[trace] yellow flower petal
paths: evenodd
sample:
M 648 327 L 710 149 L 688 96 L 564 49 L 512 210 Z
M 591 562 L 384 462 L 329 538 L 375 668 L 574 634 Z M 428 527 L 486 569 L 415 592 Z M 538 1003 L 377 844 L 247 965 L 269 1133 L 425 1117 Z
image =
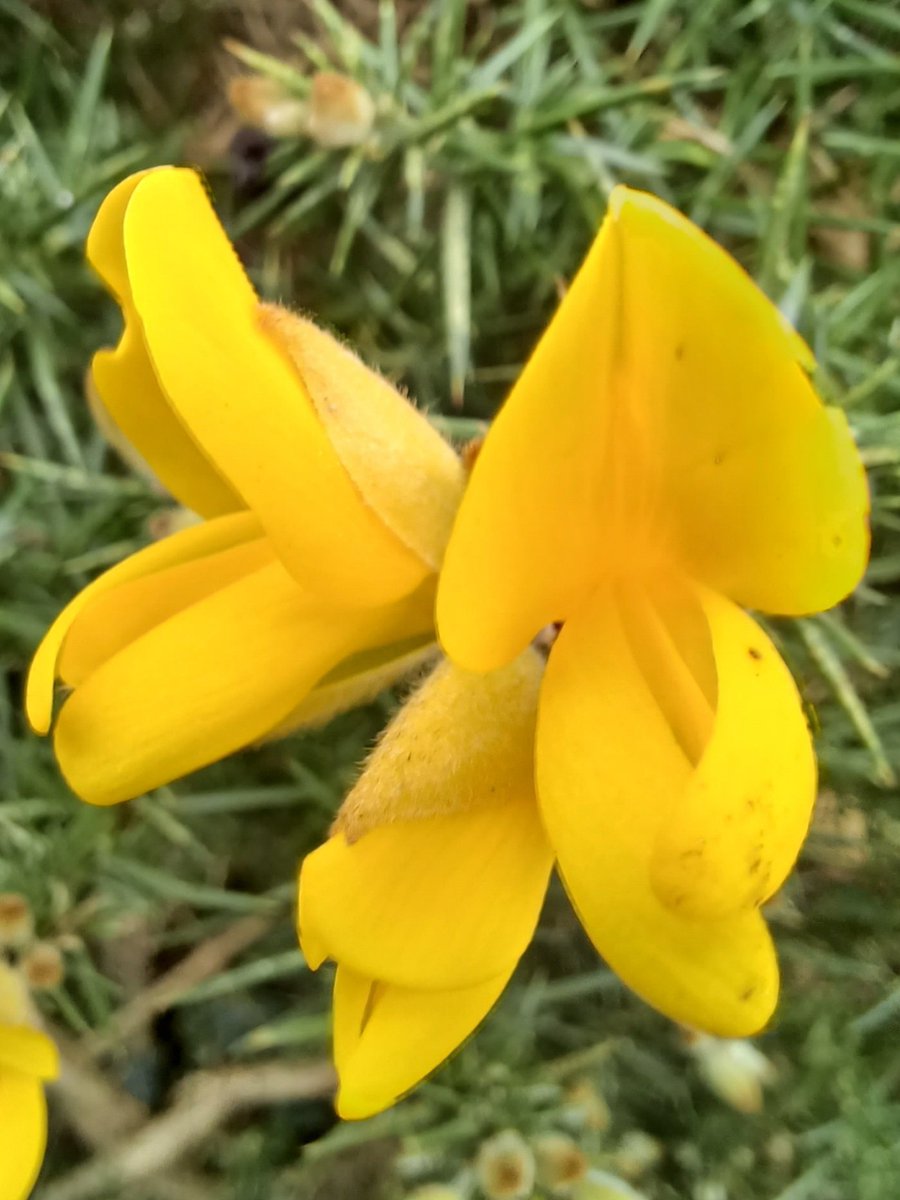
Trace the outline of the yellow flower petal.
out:
M 447 988 L 476 984 L 514 966 L 534 932 L 553 859 L 538 817 L 533 786 L 534 727 L 543 660 L 531 649 L 507 668 L 486 676 L 471 675 L 443 661 L 393 720 L 338 817 L 335 836 L 305 859 L 301 870 L 299 916 L 302 946 L 313 969 L 329 956 L 359 974 L 406 987 Z
M 123 245 L 123 225 L 128 205 L 137 186 L 154 172 L 140 172 L 126 179 L 111 192 L 101 206 L 87 240 L 87 258 L 119 300 L 125 320 L 125 329 L 117 349 L 100 351 L 92 362 L 92 379 L 102 411 L 117 431 L 136 448 L 166 488 L 190 509 L 209 517 L 245 508 L 243 501 L 213 466 L 172 409 L 158 381 L 149 358 L 141 326 L 133 305 Z
M 765 923 L 755 908 L 705 920 L 664 904 L 653 883 L 650 860 L 662 829 L 683 800 L 694 770 L 682 733 L 671 719 L 677 673 L 662 658 L 660 645 L 636 649 L 632 643 L 642 624 L 629 621 L 620 596 L 605 587 L 564 628 L 552 651 L 542 691 L 537 746 L 538 791 L 544 823 L 569 894 L 593 942 L 619 976 L 644 999 L 674 1019 L 723 1036 L 742 1036 L 756 1031 L 769 1019 L 778 995 L 777 963 Z M 771 750 L 745 730 L 743 743 L 728 735 L 735 751 L 728 786 L 740 789 L 740 771 Z M 684 661 L 702 662 L 702 647 L 686 646 Z M 714 726 L 701 752 L 711 756 L 719 733 Z M 723 676 L 718 686 L 729 689 L 730 677 Z M 728 802 L 719 802 L 720 822 Z M 805 794 L 795 801 L 807 805 Z
M 261 324 L 258 300 L 212 210 L 198 176 L 190 170 L 169 169 L 148 174 L 136 185 L 125 211 L 123 233 L 129 284 L 155 371 L 175 412 L 223 475 L 258 516 L 288 569 L 321 598 L 348 607 L 373 607 L 394 600 L 416 588 L 430 568 L 399 541 L 361 497 L 331 444 L 296 369 Z
M 592 585 L 604 543 L 602 496 L 618 341 L 620 280 L 617 249 L 612 225 L 606 222 L 570 289 L 496 419 L 477 458 L 447 549 L 438 595 L 437 620 L 441 643 L 454 661 L 471 670 L 490 670 L 511 660 L 543 626 L 568 617 Z
M 622 250 L 622 288 L 621 403 L 643 411 L 661 463 L 660 508 L 674 516 L 674 536 L 687 570 L 741 604 L 773 612 L 798 614 L 828 608 L 847 595 L 861 578 L 868 552 L 868 496 L 863 468 L 843 415 L 822 405 L 805 374 L 813 364 L 804 344 L 736 262 L 683 216 L 652 196 L 617 188 L 609 206 Z
M 336 835 L 306 858 L 301 869 L 299 912 L 301 945 L 313 970 L 328 956 L 357 973 L 409 988 L 460 988 L 483 982 L 514 966 L 534 934 L 553 860 L 532 798 L 526 795 L 509 802 L 462 813 L 386 825 L 368 833 L 349 846 L 343 834 Z
M 275 738 L 284 737 L 298 729 L 319 727 L 340 714 L 373 701 L 379 694 L 427 666 L 439 652 L 433 637 L 433 632 L 419 637 L 365 651 L 343 662 L 319 682 L 310 694 L 269 736 Z
M 261 536 L 261 528 L 251 513 L 238 513 L 183 530 L 130 556 L 100 576 L 78 594 L 59 615 L 45 635 L 32 660 L 26 688 L 26 713 L 32 728 L 42 735 L 49 730 L 52 717 L 54 683 L 60 651 L 70 628 L 78 616 L 101 594 L 109 589 L 185 562 L 192 561 Z
M 54 736 L 59 765 L 75 793 L 93 804 L 111 804 L 141 793 L 213 761 L 260 738 L 286 717 L 321 677 L 342 659 L 364 647 L 425 631 L 430 627 L 433 587 L 427 586 L 408 599 L 383 608 L 340 612 L 303 592 L 278 563 L 238 580 L 158 625 L 96 669 L 63 705 Z
M 772 643 L 751 618 L 724 598 L 707 592 L 702 601 L 710 626 L 718 678 L 718 700 L 713 731 L 705 751 L 684 792 L 661 823 L 651 858 L 651 878 L 660 896 L 671 908 L 700 917 L 714 917 L 762 903 L 781 886 L 794 864 L 809 827 L 816 790 L 816 767 L 811 741 L 796 684 Z
M 5 1200 L 27 1200 L 40 1171 L 46 1145 L 47 1129 L 46 1105 L 42 1084 L 33 1076 L 0 1067 L 0 1195 Z
M 40 1031 L 28 1025 L 0 1025 L 0 1076 L 4 1071 L 16 1072 L 43 1080 L 55 1079 L 59 1073 L 59 1056 L 55 1043 Z
M 334 1052 L 340 1083 L 336 1105 L 339 1115 L 346 1120 L 363 1119 L 388 1107 L 428 1075 L 470 1036 L 499 998 L 509 979 L 510 971 L 471 988 L 442 991 L 418 991 L 375 982 L 338 967 L 334 992 Z
M 262 567 L 277 562 L 271 543 L 261 536 L 194 559 L 182 562 L 100 592 L 75 618 L 63 643 L 58 664 L 59 675 L 66 684 L 73 687 L 80 685 L 99 667 L 138 638 L 170 617 Z
M 381 825 L 458 812 L 511 800 L 524 803 L 533 795 L 533 741 L 539 691 L 545 661 L 531 648 L 507 667 L 483 677 L 464 671 L 443 661 L 410 697 L 391 722 L 339 812 L 334 828 L 352 842 Z
M 792 614 L 826 608 L 847 594 L 862 575 L 868 549 L 868 496 L 860 460 L 842 416 L 822 406 L 805 373 L 813 364 L 806 346 L 736 263 L 686 219 L 656 198 L 618 187 L 600 233 L 567 295 L 485 440 L 451 535 L 438 596 L 437 619 L 441 642 L 455 662 L 484 671 L 505 662 L 546 623 L 566 619 L 602 578 L 674 565 L 744 604 Z
M 400 540 L 435 571 L 439 567 L 466 481 L 459 457 L 422 414 L 392 386 L 334 338 L 308 320 L 272 305 L 263 305 L 263 324 L 288 354 L 301 377 L 330 442 L 361 495 Z

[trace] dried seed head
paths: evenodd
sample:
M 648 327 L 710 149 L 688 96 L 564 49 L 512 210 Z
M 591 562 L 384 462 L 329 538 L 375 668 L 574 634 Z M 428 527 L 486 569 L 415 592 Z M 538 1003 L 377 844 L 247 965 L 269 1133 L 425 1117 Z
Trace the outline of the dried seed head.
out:
M 29 987 L 33 990 L 43 990 L 55 988 L 61 984 L 65 975 L 65 967 L 62 955 L 55 945 L 44 942 L 38 942 L 32 946 L 20 961 L 20 968 Z
M 519 1133 L 513 1130 L 506 1130 L 485 1141 L 480 1148 L 475 1163 L 475 1172 L 479 1187 L 488 1200 L 525 1200 L 533 1191 L 536 1175 L 535 1159 L 531 1149 Z
M 319 72 L 313 77 L 306 122 L 306 132 L 323 147 L 336 148 L 358 145 L 368 137 L 375 119 L 375 104 L 367 90 L 350 77 L 334 72 Z
M 27 900 L 20 893 L 2 893 L 0 897 L 0 946 L 19 946 L 31 939 L 33 933 L 33 916 Z
M 228 87 L 228 98 L 230 106 L 243 123 L 264 132 L 274 138 L 283 138 L 297 136 L 307 131 L 307 108 L 305 103 L 290 93 L 274 79 L 259 75 L 244 75 L 231 80 Z
M 586 1176 L 589 1164 L 586 1155 L 572 1138 L 564 1134 L 554 1132 L 542 1135 L 534 1141 L 533 1145 L 537 1164 L 537 1177 L 542 1186 L 555 1195 L 562 1196 L 570 1196 L 575 1186 Z
M 763 1087 L 774 1080 L 777 1072 L 770 1060 L 749 1041 L 741 1039 L 720 1039 L 703 1034 L 695 1036 L 689 1047 L 697 1062 L 700 1075 L 713 1092 L 722 1100 L 738 1111 L 747 1114 L 759 1113 L 763 1106 Z

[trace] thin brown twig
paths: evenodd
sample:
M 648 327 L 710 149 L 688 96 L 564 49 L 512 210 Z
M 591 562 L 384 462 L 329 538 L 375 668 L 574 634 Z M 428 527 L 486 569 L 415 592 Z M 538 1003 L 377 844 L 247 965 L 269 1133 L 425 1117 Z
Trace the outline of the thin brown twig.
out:
M 91 1162 L 77 1168 L 42 1189 L 41 1200 L 87 1200 L 101 1192 L 133 1186 L 174 1165 L 232 1116 L 246 1108 L 325 1096 L 331 1093 L 335 1085 L 334 1069 L 328 1061 L 306 1060 L 292 1063 L 273 1062 L 201 1072 L 188 1076 L 178 1090 L 176 1100 L 166 1112 L 150 1120 L 137 1131 L 99 1155 Z
M 137 1032 L 201 982 L 221 971 L 231 960 L 267 933 L 272 925 L 272 919 L 256 916 L 250 916 L 236 921 L 221 932 L 200 944 L 173 968 L 126 1004 L 113 1016 L 108 1026 L 102 1031 L 86 1038 L 84 1043 L 87 1054 L 98 1057 Z

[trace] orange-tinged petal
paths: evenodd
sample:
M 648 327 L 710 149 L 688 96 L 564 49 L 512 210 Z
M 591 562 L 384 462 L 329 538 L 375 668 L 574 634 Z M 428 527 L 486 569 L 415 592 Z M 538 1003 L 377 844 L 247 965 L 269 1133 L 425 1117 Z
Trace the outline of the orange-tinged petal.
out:
M 42 1080 L 51 1080 L 59 1075 L 59 1055 L 55 1043 L 42 1032 L 28 1025 L 10 1025 L 0 1024 L 0 1076 L 6 1071 L 16 1072 Z
M 316 968 L 328 956 L 357 973 L 409 988 L 460 988 L 483 982 L 514 966 L 533 935 L 549 878 L 552 856 L 533 801 L 524 796 L 515 801 L 461 813 L 381 826 L 351 845 L 339 833 L 306 858 L 300 874 L 300 941 L 311 967 Z
M 29 1196 L 40 1171 L 46 1146 L 47 1130 L 46 1102 L 41 1081 L 32 1075 L 0 1067 L 0 1195 L 5 1200 L 25 1200 Z
M 438 594 L 437 621 L 441 643 L 454 661 L 472 670 L 491 670 L 515 657 L 543 626 L 568 617 L 593 584 L 605 541 L 602 504 L 621 315 L 619 257 L 612 224 L 607 222 L 488 434 L 476 462 L 448 546 Z
M 334 1052 L 340 1083 L 336 1106 L 340 1116 L 349 1120 L 366 1118 L 388 1107 L 428 1075 L 470 1036 L 499 998 L 508 981 L 510 971 L 470 988 L 433 991 L 407 989 L 370 980 L 339 966 L 336 976 L 334 994 Z
M 621 406 L 641 412 L 660 463 L 660 520 L 674 522 L 670 533 L 686 569 L 741 604 L 773 612 L 796 614 L 828 608 L 849 593 L 862 576 L 868 552 L 868 495 L 862 465 L 843 415 L 822 405 L 806 374 L 813 364 L 806 346 L 739 265 L 691 222 L 655 197 L 621 188 L 614 193 L 609 208 L 621 250 Z
M 809 827 L 816 790 L 816 766 L 809 732 L 796 685 L 772 642 L 747 614 L 717 594 L 705 593 L 701 600 L 709 622 L 718 675 L 718 699 L 713 730 L 704 753 L 685 790 L 661 822 L 650 862 L 651 878 L 659 895 L 671 907 L 699 917 L 715 917 L 762 903 L 781 886 L 793 866 Z
M 673 1019 L 726 1037 L 754 1033 L 769 1019 L 777 998 L 778 976 L 773 947 L 761 915 L 753 908 L 705 920 L 664 903 L 654 885 L 650 862 L 661 830 L 682 802 L 695 768 L 669 715 L 671 672 L 665 672 L 666 688 L 659 688 L 659 657 L 650 671 L 633 648 L 634 627 L 626 628 L 622 600 L 612 588 L 601 588 L 563 630 L 551 653 L 541 697 L 537 744 L 538 793 L 544 822 L 565 883 L 582 922 L 601 954 L 633 990 Z M 745 761 L 770 752 L 748 732 L 742 747 Z M 710 754 L 718 733 L 714 724 L 704 754 Z
M 92 363 L 92 379 L 102 411 L 122 437 L 133 445 L 167 489 L 185 505 L 208 518 L 247 507 L 198 446 L 171 407 L 150 362 L 140 323 L 133 305 L 123 241 L 123 227 L 127 207 L 138 185 L 155 172 L 139 172 L 117 185 L 102 204 L 88 236 L 86 257 L 120 302 L 126 326 L 117 348 L 98 352 Z
M 26 690 L 26 712 L 32 728 L 39 733 L 47 733 L 51 724 L 54 686 L 61 647 L 74 621 L 98 596 L 109 589 L 185 562 L 197 560 L 225 549 L 261 537 L 261 527 L 251 513 L 237 513 L 183 530 L 130 556 L 100 576 L 80 592 L 56 618 L 37 649 L 30 668 Z
M 307 319 L 272 305 L 263 306 L 263 324 L 288 354 L 299 374 L 331 443 L 363 499 L 398 538 L 434 570 L 438 570 L 466 481 L 459 457 L 422 414 L 381 376 L 369 368 L 348 348 Z
M 175 564 L 100 592 L 75 618 L 64 640 L 57 669 L 63 682 L 71 687 L 79 686 L 101 665 L 148 631 L 182 610 L 262 567 L 276 562 L 274 549 L 268 540 L 261 536 L 200 557 Z
M 258 516 L 288 569 L 307 587 L 327 601 L 349 607 L 374 607 L 394 600 L 416 588 L 428 572 L 428 565 L 401 543 L 363 499 L 332 447 L 299 375 L 284 352 L 263 328 L 257 298 L 209 203 L 199 177 L 190 170 L 171 169 L 148 174 L 136 185 L 125 211 L 123 232 L 129 284 L 154 369 L 174 410 L 222 474 Z
M 433 589 L 428 587 L 395 605 L 343 613 L 302 591 L 278 562 L 238 580 L 157 625 L 95 670 L 63 705 L 55 732 L 55 748 L 60 767 L 75 792 L 93 804 L 110 804 L 137 795 L 224 756 L 264 736 L 296 707 L 317 681 L 344 658 L 364 647 L 425 631 L 430 627 Z

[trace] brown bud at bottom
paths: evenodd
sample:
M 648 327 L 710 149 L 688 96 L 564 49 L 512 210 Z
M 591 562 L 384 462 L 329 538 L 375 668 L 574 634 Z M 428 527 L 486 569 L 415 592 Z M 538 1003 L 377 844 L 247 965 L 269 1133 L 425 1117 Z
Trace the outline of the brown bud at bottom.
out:
M 2 893 L 0 897 L 0 945 L 17 946 L 27 942 L 33 936 L 33 917 L 29 904 L 25 897 L 17 893 Z
M 584 1178 L 588 1169 L 588 1160 L 585 1154 L 571 1137 L 560 1133 L 547 1133 L 536 1139 L 533 1144 L 537 1163 L 537 1177 L 542 1186 L 557 1196 L 570 1195 L 574 1186 Z
M 307 108 L 303 101 L 292 95 L 274 79 L 259 75 L 244 75 L 233 79 L 228 85 L 228 100 L 235 113 L 243 122 L 276 138 L 297 136 L 307 131 Z
M 535 1185 L 536 1167 L 534 1156 L 528 1145 L 519 1133 L 513 1130 L 506 1130 L 494 1136 L 482 1144 L 475 1162 L 475 1171 L 479 1186 L 488 1200 L 525 1200 L 531 1193 Z
M 29 987 L 34 990 L 45 990 L 54 988 L 60 985 L 65 975 L 64 960 L 59 950 L 51 944 L 38 942 L 20 960 L 20 969 Z

